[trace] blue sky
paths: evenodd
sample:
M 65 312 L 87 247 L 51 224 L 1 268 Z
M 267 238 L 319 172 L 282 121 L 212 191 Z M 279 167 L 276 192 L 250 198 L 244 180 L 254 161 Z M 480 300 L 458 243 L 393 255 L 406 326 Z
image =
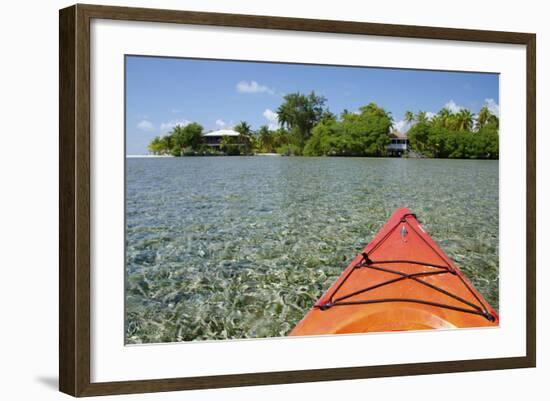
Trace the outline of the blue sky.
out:
M 200 123 L 206 131 L 232 127 L 242 120 L 247 121 L 255 130 L 264 124 L 276 128 L 276 110 L 283 100 L 284 95 L 293 92 L 308 93 L 313 90 L 327 98 L 327 107 L 337 115 L 344 110 L 355 111 L 361 106 L 373 102 L 391 112 L 397 128 L 405 132 L 408 126 L 402 121 L 406 110 L 434 113 L 446 106 L 455 111 L 463 107 L 468 108 L 475 113 L 486 103 L 494 113 L 498 114 L 499 92 L 499 79 L 497 74 L 407 70 L 372 68 L 247 62 L 127 56 L 126 67 L 126 154 L 147 154 L 147 145 L 153 137 L 167 133 L 175 124 Z

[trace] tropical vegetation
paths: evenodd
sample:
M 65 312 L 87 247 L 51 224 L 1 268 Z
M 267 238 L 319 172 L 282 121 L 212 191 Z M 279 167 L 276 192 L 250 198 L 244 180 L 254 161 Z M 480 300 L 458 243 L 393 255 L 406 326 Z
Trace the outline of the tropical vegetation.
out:
M 387 146 L 390 142 L 390 133 L 392 126 L 392 119 L 391 114 L 379 107 L 374 103 L 370 103 L 366 106 L 360 107 L 358 113 L 343 112 L 339 119 L 333 116 L 325 118 L 313 128 L 311 137 L 307 142 L 304 148 L 304 155 L 311 156 L 320 156 L 324 155 L 335 156 L 380 156 L 385 155 Z
M 446 107 L 442 109 L 430 119 L 425 112 L 412 113 L 407 111 L 406 118 L 412 125 L 407 134 L 411 150 L 427 157 L 442 158 L 476 158 L 499 159 L 499 118 L 490 111 L 487 106 L 483 106 L 476 116 L 466 109 L 461 109 L 454 113 Z
M 282 104 L 277 108 L 278 128 L 274 129 L 264 125 L 255 132 L 247 121 L 242 121 L 233 128 L 240 135 L 223 137 L 218 149 L 208 146 L 205 142 L 203 127 L 196 122 L 184 126 L 176 125 L 167 135 L 154 137 L 148 148 L 152 154 L 180 156 L 189 155 L 251 155 L 257 153 L 278 153 L 284 155 L 325 156 L 386 156 L 394 124 L 391 113 L 372 102 L 359 108 L 355 113 L 345 110 L 337 117 L 326 106 L 326 98 L 313 92 L 308 94 L 292 93 L 285 95 Z M 499 118 L 484 105 L 476 115 L 464 108 L 454 112 L 445 107 L 435 115 L 422 111 L 415 113 L 407 110 L 404 120 L 410 127 L 407 133 L 411 154 L 424 157 L 443 158 L 484 158 L 497 159 L 499 154 L 498 136 Z

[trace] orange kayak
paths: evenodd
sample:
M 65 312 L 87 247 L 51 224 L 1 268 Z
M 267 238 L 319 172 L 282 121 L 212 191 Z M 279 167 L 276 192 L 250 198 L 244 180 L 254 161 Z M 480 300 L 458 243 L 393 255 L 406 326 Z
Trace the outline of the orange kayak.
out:
M 399 208 L 375 237 L 349 265 L 340 276 L 289 334 L 292 336 L 393 331 L 498 326 L 499 318 L 497 314 L 463 274 L 423 229 L 415 215 L 405 208 Z

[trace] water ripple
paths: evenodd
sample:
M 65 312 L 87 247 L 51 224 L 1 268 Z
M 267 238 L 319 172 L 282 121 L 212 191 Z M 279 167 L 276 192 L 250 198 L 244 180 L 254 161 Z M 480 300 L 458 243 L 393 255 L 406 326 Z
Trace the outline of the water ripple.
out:
M 498 161 L 341 158 L 207 157 L 127 160 L 127 244 L 126 343 L 144 343 L 283 336 L 287 334 L 398 207 L 408 207 L 417 214 L 430 234 L 465 273 L 494 308 L 498 308 Z

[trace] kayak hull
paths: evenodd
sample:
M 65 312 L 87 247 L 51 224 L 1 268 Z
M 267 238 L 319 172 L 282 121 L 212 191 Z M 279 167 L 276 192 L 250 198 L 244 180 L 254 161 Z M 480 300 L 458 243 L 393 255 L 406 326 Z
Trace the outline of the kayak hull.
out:
M 392 216 L 375 237 L 349 265 L 340 276 L 289 334 L 291 336 L 355 333 L 498 326 L 499 318 L 497 314 L 463 274 L 445 254 L 424 230 L 414 215 L 407 208 L 400 208 Z

